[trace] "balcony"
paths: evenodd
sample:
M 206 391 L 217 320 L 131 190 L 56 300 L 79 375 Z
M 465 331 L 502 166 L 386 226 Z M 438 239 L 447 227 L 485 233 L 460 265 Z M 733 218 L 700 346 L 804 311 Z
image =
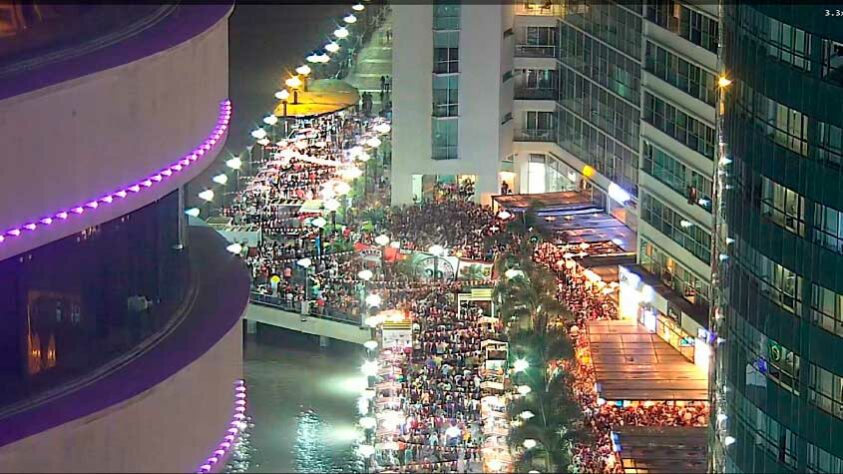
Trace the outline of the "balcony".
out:
M 517 129 L 514 134 L 514 140 L 524 142 L 554 142 L 557 134 L 555 129 Z
M 527 2 L 523 3 L 515 4 L 515 15 L 534 16 L 545 16 L 562 17 L 565 10 L 563 5 L 548 2 L 536 3 Z
M 515 46 L 515 57 L 540 58 L 555 58 L 556 54 L 556 47 L 553 45 L 535 45 L 519 44 Z
M 554 88 L 531 88 L 520 86 L 516 86 L 514 92 L 514 98 L 517 100 L 555 100 L 558 95 L 558 90 Z

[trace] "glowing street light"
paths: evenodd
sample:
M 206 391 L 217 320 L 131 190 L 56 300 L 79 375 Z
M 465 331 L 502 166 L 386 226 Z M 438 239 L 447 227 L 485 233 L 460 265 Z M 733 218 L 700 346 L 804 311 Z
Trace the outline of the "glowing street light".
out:
M 377 244 L 381 246 L 385 246 L 389 244 L 391 239 L 386 235 L 385 234 L 381 234 L 374 239 Z
M 353 24 L 357 22 L 357 17 L 351 13 L 343 18 L 343 21 L 348 24 Z
M 534 439 L 528 438 L 524 440 L 522 444 L 525 448 L 529 450 L 535 448 L 538 442 Z
M 284 101 L 288 100 L 288 99 L 290 95 L 289 91 L 285 89 L 284 89 L 275 93 L 275 97 L 280 100 Z
M 263 118 L 263 122 L 268 125 L 272 126 L 276 124 L 277 124 L 278 120 L 279 120 L 277 116 L 271 114 Z
M 379 295 L 375 294 L 369 294 L 365 299 L 366 304 L 371 307 L 378 307 L 381 305 L 382 301 L 381 297 Z
M 340 202 L 335 199 L 331 198 L 324 203 L 325 209 L 332 212 L 338 210 L 341 205 Z
M 526 385 L 522 385 L 517 387 L 517 390 L 520 395 L 525 396 L 530 393 L 531 393 L 532 390 L 530 386 Z
M 518 373 L 526 371 L 529 367 L 529 362 L 525 359 L 516 359 L 513 364 L 513 368 L 516 373 Z
M 190 208 L 185 211 L 185 214 L 192 217 L 198 217 L 200 214 L 200 209 L 198 208 Z
M 366 143 L 369 147 L 376 148 L 380 146 L 382 142 L 381 141 L 381 140 L 376 137 L 372 137 L 367 140 Z
M 226 174 L 222 173 L 218 175 L 217 175 L 212 178 L 212 181 L 218 184 L 222 185 L 226 185 L 228 181 L 228 177 Z
M 732 436 L 726 436 L 724 439 L 724 445 L 727 446 L 728 446 L 735 443 L 737 439 Z
M 365 269 L 367 270 L 362 270 L 357 274 L 359 278 L 365 281 L 369 281 L 373 276 L 373 272 L 369 270 Z
M 509 268 L 504 274 L 507 279 L 512 279 L 520 276 L 524 276 L 524 272 L 513 268 Z
M 228 246 L 227 245 L 226 250 L 234 254 L 240 254 L 242 251 L 242 245 L 238 243 L 234 243 Z
M 341 181 L 336 184 L 334 189 L 337 194 L 340 195 L 345 195 L 349 193 L 351 189 L 351 187 L 348 183 L 344 182 Z
M 331 41 L 333 42 L 327 43 L 324 47 L 324 49 L 328 52 L 332 53 L 336 53 L 340 50 L 340 46 L 338 43 Z
M 327 223 L 326 219 L 320 216 L 312 220 L 311 221 L 311 225 L 312 225 L 320 229 L 324 227 Z
M 358 448 L 358 453 L 363 457 L 368 457 L 372 456 L 375 452 L 375 450 L 374 446 L 368 445 L 360 445 Z
M 297 74 L 307 77 L 312 71 L 312 69 L 307 65 L 303 65 L 298 67 L 295 70 Z
M 292 76 L 285 81 L 285 85 L 293 89 L 297 89 L 300 88 L 303 84 L 302 80 L 297 76 Z
M 303 268 L 307 269 L 308 268 L 312 265 L 312 262 L 310 258 L 303 258 L 299 260 L 296 263 Z
M 378 364 L 376 361 L 368 360 L 361 365 L 361 371 L 365 376 L 370 377 L 376 376 L 378 372 Z
M 378 346 L 378 342 L 374 340 L 369 340 L 364 343 L 364 347 L 369 350 L 375 350 Z
M 262 146 L 267 146 L 270 142 L 271 141 L 267 138 L 264 138 L 257 140 L 256 143 Z
M 259 128 L 251 132 L 251 136 L 256 139 L 261 139 L 266 138 L 267 134 L 266 130 Z
M 363 11 L 365 8 L 364 4 L 358 3 L 352 6 L 352 10 L 357 11 Z
M 199 198 L 209 202 L 213 200 L 214 198 L 214 191 L 209 189 L 198 193 Z
M 239 170 L 242 166 L 242 161 L 239 157 L 235 157 L 226 161 L 226 166 L 234 170 Z
M 349 32 L 347 28 L 345 27 L 338 27 L 333 33 L 336 38 L 341 39 L 347 38 L 349 36 Z
M 729 79 L 725 76 L 720 76 L 718 79 L 718 86 L 722 88 L 728 87 L 732 82 L 733 81 Z
M 492 472 L 500 472 L 503 468 L 503 464 L 500 460 L 493 458 L 493 459 L 488 460 L 487 465 Z
M 356 157 L 358 160 L 365 163 L 371 159 L 371 155 L 369 153 L 363 152 L 356 156 Z
M 526 421 L 534 417 L 535 415 L 534 413 L 528 410 L 524 410 L 526 411 L 521 412 L 519 416 L 522 419 Z
M 372 429 L 376 427 L 377 423 L 376 419 L 372 417 L 366 416 L 368 417 L 362 417 L 359 422 L 361 426 L 365 429 Z
M 444 254 L 444 250 L 445 250 L 443 246 L 437 244 L 429 247 L 428 252 L 435 256 L 440 256 Z
M 390 132 L 391 128 L 390 124 L 389 124 L 385 122 L 377 125 L 374 128 L 378 133 L 385 134 Z
M 497 215 L 498 218 L 502 220 L 508 220 L 512 215 L 511 213 L 505 210 L 501 210 Z

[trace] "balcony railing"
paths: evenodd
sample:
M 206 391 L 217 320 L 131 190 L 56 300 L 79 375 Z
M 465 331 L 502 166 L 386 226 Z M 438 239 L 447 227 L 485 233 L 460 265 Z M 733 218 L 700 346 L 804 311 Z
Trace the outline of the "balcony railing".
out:
M 556 129 L 520 129 L 515 131 L 515 141 L 551 142 L 554 142 L 556 137 Z
M 541 16 L 563 16 L 564 10 L 563 5 L 558 4 L 536 3 L 526 2 L 524 3 L 516 4 L 515 9 L 515 14 L 518 15 Z
M 558 94 L 558 90 L 554 88 L 536 88 L 516 87 L 514 91 L 514 98 L 518 100 L 553 100 L 557 98 Z
M 302 302 L 300 299 L 292 300 L 287 300 L 277 296 L 267 295 L 252 291 L 250 297 L 250 301 L 254 304 L 270 307 L 284 311 L 299 314 L 302 309 Z M 333 309 L 327 306 L 321 309 L 315 307 L 315 301 L 310 301 L 310 307 L 308 316 L 338 322 L 358 325 L 362 324 L 361 316 L 347 314 Z
M 550 58 L 554 58 L 556 54 L 556 47 L 553 45 L 530 45 L 520 44 L 515 46 L 515 57 Z

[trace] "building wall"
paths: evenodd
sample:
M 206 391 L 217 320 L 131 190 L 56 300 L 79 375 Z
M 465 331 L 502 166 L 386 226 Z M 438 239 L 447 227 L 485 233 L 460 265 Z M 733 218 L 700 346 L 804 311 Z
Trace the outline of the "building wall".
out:
M 233 412 L 235 380 L 242 378 L 242 325 L 238 323 L 204 355 L 163 382 L 125 402 L 0 448 L 0 472 L 195 472 L 198 467 L 213 451 L 224 435 Z
M 731 472 L 839 472 L 843 467 L 843 411 L 840 404 L 843 372 L 843 333 L 838 325 L 843 287 L 843 250 L 839 242 L 839 211 L 843 209 L 840 130 L 843 125 L 843 69 L 827 75 L 843 58 L 833 60 L 833 46 L 843 44 L 839 19 L 807 5 L 725 5 L 723 55 L 724 69 L 733 81 L 727 88 L 723 119 L 723 134 L 728 149 L 718 175 L 726 189 L 724 224 L 732 241 L 718 243 L 725 258 L 718 333 L 724 340 L 716 361 L 717 384 L 712 389 L 725 420 L 717 427 L 714 446 L 715 460 Z M 788 32 L 789 38 L 772 37 L 775 32 Z
M 503 76 L 508 61 L 503 59 L 508 47 L 503 32 L 511 17 L 504 16 L 504 6 L 463 4 L 460 8 L 459 55 L 459 116 L 448 120 L 458 120 L 458 159 L 432 160 L 431 155 L 431 137 L 433 49 L 433 5 L 395 5 L 393 11 L 394 20 L 393 61 L 394 88 L 393 93 L 393 137 L 392 200 L 394 204 L 410 203 L 413 198 L 412 175 L 476 175 L 475 200 L 490 201 L 490 195 L 498 192 L 498 176 L 504 143 L 501 124 L 505 114 L 500 109 L 507 104 L 506 95 L 511 85 L 503 86 Z
M 8 204 L 0 207 L 0 230 L 5 231 L 52 215 L 60 210 L 80 205 L 131 184 L 173 162 L 202 143 L 216 125 L 220 102 L 228 97 L 228 30 L 226 13 L 213 27 L 183 43 L 142 59 L 0 101 L 0 140 L 3 144 L 7 168 L 0 176 L 0 201 Z M 223 143 L 223 139 L 193 166 L 144 192 L 66 221 L 17 238 L 7 238 L 0 247 L 0 260 L 127 213 L 159 198 L 187 182 L 211 162 Z M 190 19 L 189 13 L 181 12 L 185 19 Z

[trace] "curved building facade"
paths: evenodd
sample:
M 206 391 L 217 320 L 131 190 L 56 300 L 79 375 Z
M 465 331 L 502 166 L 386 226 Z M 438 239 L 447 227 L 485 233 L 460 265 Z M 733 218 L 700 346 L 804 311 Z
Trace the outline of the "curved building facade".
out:
M 721 75 L 722 94 L 719 115 L 720 151 L 716 184 L 719 193 L 716 253 L 716 309 L 711 320 L 719 338 L 711 391 L 716 403 L 712 455 L 716 472 L 843 472 L 843 186 L 843 33 L 837 11 L 816 6 L 722 2 Z
M 211 229 L 189 224 L 183 208 L 187 184 L 212 164 L 225 142 L 232 111 L 228 96 L 228 19 L 232 5 L 183 6 L 172 5 L 128 9 L 122 18 L 111 10 L 85 12 L 89 16 L 64 19 L 75 24 L 58 32 L 61 42 L 38 36 L 37 49 L 12 36 L 0 39 L 0 137 L 4 145 L 4 170 L 0 175 L 0 436 L 0 472 L 195 472 L 219 449 L 235 412 L 235 389 L 242 372 L 240 320 L 248 298 L 248 277 L 240 261 L 225 250 L 224 240 Z

